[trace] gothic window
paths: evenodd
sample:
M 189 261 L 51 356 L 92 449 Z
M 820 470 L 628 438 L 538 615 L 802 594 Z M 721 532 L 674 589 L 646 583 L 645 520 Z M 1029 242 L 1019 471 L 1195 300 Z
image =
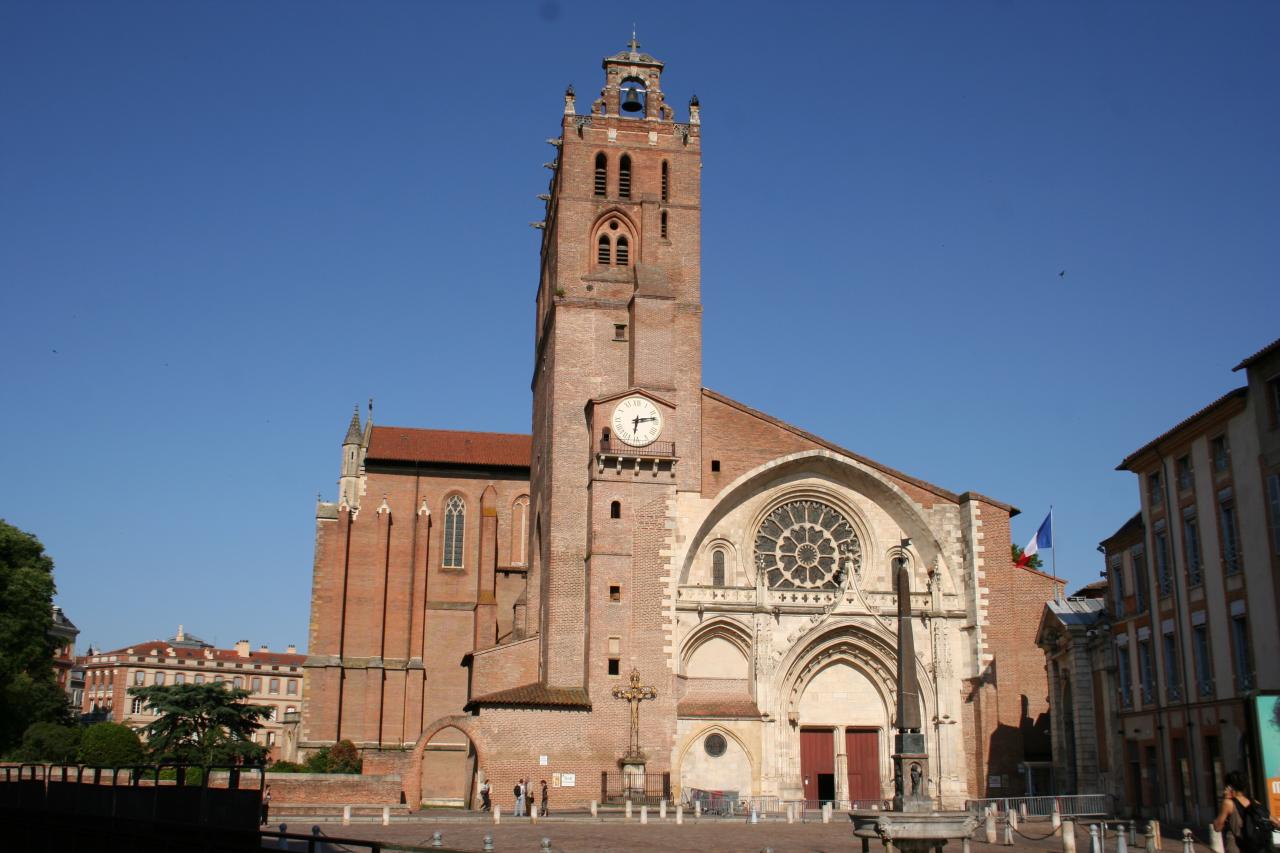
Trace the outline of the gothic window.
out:
M 601 234 L 598 241 L 597 262 L 603 265 L 609 265 L 611 257 L 611 245 L 608 235 Z
M 661 200 L 666 203 L 669 199 L 669 165 L 667 161 L 663 161 L 661 165 Z
M 512 530 L 511 561 L 513 565 L 527 565 L 528 515 L 529 500 L 528 496 L 520 496 L 513 505 L 512 518 Z
M 603 153 L 598 153 L 595 160 L 594 183 L 594 195 L 600 197 L 606 196 L 607 186 L 607 156 Z
M 448 568 L 459 569 L 463 567 L 463 548 L 465 528 L 465 504 L 461 496 L 455 495 L 450 497 L 446 504 L 444 516 L 443 567 Z
M 714 550 L 712 557 L 712 585 L 716 587 L 725 587 L 725 554 L 723 550 Z
M 660 214 L 660 236 L 664 239 L 668 237 L 668 213 L 664 209 Z
M 613 501 L 610 506 L 610 519 L 621 519 L 621 501 Z
M 631 160 L 629 156 L 625 154 L 620 158 L 619 175 L 619 197 L 626 199 L 631 199 Z
M 629 247 L 626 235 L 620 235 L 617 240 L 615 255 L 615 262 L 617 266 L 627 266 L 629 263 Z
M 855 530 L 838 510 L 820 501 L 806 499 L 790 501 L 775 508 L 760 525 L 755 538 L 755 559 L 758 570 L 764 573 L 771 589 L 834 589 L 838 587 L 837 571 L 858 573 L 861 567 L 861 545 Z

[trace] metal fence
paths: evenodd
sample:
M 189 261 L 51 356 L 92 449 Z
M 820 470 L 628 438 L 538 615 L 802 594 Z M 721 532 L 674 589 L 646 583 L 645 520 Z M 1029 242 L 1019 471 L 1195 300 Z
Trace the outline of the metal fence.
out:
M 1107 794 L 1088 794 L 1082 795 L 1040 796 L 975 799 L 966 801 L 966 809 L 973 814 L 982 814 L 993 805 L 999 813 L 1006 813 L 1012 808 L 1029 817 L 1050 817 L 1054 811 L 1054 804 L 1058 804 L 1058 813 L 1065 817 L 1094 816 L 1108 816 L 1116 813 L 1113 797 Z
M 636 805 L 658 805 L 664 800 L 671 802 L 670 772 L 641 774 L 613 773 L 601 771 L 601 804 L 616 804 L 630 802 Z

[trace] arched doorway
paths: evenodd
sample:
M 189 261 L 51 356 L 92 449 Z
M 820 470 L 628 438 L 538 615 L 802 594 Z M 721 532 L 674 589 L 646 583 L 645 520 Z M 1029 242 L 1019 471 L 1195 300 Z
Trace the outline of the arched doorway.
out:
M 432 736 L 423 749 L 420 766 L 421 802 L 422 806 L 468 808 L 478 807 L 477 752 L 474 744 L 465 732 L 450 726 L 441 729 Z

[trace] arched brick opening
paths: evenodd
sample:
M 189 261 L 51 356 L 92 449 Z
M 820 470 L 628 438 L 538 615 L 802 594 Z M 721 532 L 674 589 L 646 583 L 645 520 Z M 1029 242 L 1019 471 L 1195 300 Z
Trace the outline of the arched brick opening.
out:
M 487 747 L 479 733 L 475 717 L 468 715 L 452 715 L 440 718 L 424 728 L 412 751 L 403 771 L 402 786 L 406 803 L 410 811 L 415 812 L 421 808 L 422 798 L 422 767 L 427 746 L 438 734 L 449 728 L 458 730 L 468 738 L 475 752 L 477 764 L 482 766 L 482 759 L 487 751 Z

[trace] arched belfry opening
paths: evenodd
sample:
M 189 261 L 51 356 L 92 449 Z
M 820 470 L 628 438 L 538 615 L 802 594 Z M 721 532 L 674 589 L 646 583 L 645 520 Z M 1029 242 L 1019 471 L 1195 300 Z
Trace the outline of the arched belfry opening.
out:
M 645 118 L 646 111 L 647 88 L 644 81 L 637 77 L 632 76 L 624 79 L 621 86 L 622 90 L 620 102 L 620 116 L 634 118 Z

